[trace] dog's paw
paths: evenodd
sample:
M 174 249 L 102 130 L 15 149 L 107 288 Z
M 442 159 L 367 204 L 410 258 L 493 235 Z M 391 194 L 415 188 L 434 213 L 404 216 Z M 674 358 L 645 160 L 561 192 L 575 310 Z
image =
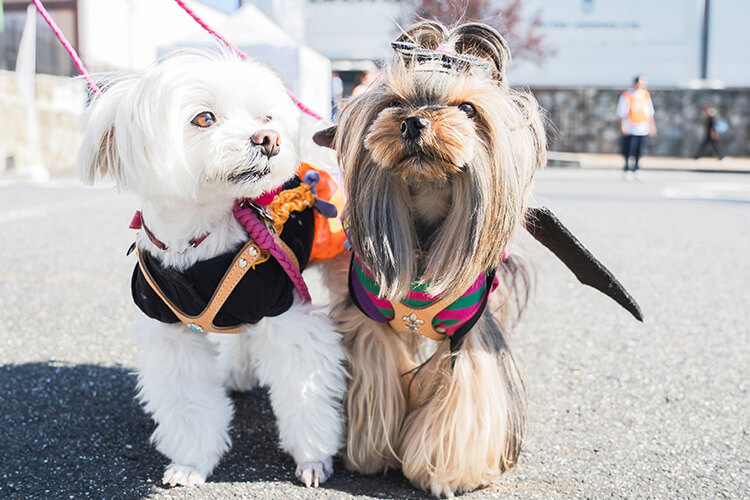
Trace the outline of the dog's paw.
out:
M 455 490 L 456 486 L 446 483 L 435 481 L 431 481 L 429 485 L 429 489 L 433 496 L 440 499 L 442 498 L 451 499 L 455 498 Z
M 205 476 L 190 466 L 175 464 L 171 464 L 166 470 L 162 479 L 162 483 L 172 486 L 176 486 L 180 485 L 185 486 L 192 486 L 205 483 Z
M 325 482 L 329 478 L 333 471 L 332 460 L 329 458 L 324 461 L 306 462 L 297 465 L 296 472 L 296 477 L 307 487 L 311 486 L 316 487 Z

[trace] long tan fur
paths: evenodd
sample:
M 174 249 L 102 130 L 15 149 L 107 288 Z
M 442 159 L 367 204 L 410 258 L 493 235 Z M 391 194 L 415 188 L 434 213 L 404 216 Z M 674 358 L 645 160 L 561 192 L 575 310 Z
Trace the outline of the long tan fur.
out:
M 362 314 L 352 303 L 348 296 L 347 279 L 351 255 L 347 252 L 324 263 L 324 277 L 327 287 L 339 302 L 333 308 L 332 315 L 338 330 L 344 334 L 344 343 L 349 359 L 349 396 L 345 401 L 349 424 L 347 428 L 347 446 L 344 458 L 347 468 L 368 474 L 383 471 L 389 468 L 400 468 L 400 461 L 396 452 L 401 424 L 407 412 L 406 392 L 408 381 L 402 374 L 410 371 L 416 366 L 405 344 L 401 342 L 388 326 L 377 324 Z M 371 370 L 370 364 L 377 366 L 379 370 Z M 362 363 L 365 358 L 368 362 Z
M 448 340 L 437 343 L 415 334 L 400 338 L 389 327 L 366 318 L 347 297 L 341 297 L 332 315 L 346 338 L 352 377 L 346 402 L 349 421 L 346 455 L 348 467 L 367 474 L 399 466 L 414 485 L 440 495 L 470 490 L 491 482 L 516 463 L 523 436 L 525 407 L 522 381 L 504 334 L 526 293 L 523 267 L 513 258 L 503 262 L 502 254 L 522 221 L 534 170 L 544 164 L 546 143 L 537 103 L 530 95 L 512 90 L 504 78 L 509 55 L 504 40 L 491 28 L 474 22 L 451 29 L 430 21 L 410 28 L 401 38 L 429 49 L 450 50 L 489 61 L 490 73 L 430 67 L 406 56 L 394 58 L 373 88 L 345 103 L 334 139 L 349 196 L 345 216 L 349 224 L 352 248 L 373 274 L 384 296 L 393 301 L 405 296 L 413 282 L 428 282 L 431 295 L 463 293 L 482 273 L 497 269 L 502 283 L 485 315 L 464 337 L 457 352 L 451 352 Z M 423 117 L 428 123 L 417 140 L 405 140 L 399 126 L 410 117 Z
M 456 491 L 468 491 L 495 481 L 506 471 L 514 466 L 519 453 L 524 429 L 525 405 L 521 378 L 508 347 L 494 345 L 497 334 L 493 320 L 487 315 L 465 338 L 462 347 L 454 357 L 449 353 L 448 342 L 444 342 L 430 361 L 416 376 L 411 388 L 419 393 L 408 395 L 416 409 L 407 416 L 401 429 L 399 451 L 403 472 L 415 485 L 430 491 L 437 496 L 450 494 Z

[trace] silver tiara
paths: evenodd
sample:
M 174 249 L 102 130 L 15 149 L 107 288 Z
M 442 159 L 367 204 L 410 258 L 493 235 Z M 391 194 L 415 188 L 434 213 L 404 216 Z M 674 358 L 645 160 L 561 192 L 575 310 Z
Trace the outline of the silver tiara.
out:
M 490 62 L 483 58 L 462 54 L 458 54 L 444 45 L 439 46 L 436 50 L 426 49 L 414 43 L 397 41 L 391 43 L 393 50 L 402 57 L 405 61 L 410 60 L 419 65 L 421 70 L 432 71 L 467 73 L 480 73 L 492 76 L 492 66 Z

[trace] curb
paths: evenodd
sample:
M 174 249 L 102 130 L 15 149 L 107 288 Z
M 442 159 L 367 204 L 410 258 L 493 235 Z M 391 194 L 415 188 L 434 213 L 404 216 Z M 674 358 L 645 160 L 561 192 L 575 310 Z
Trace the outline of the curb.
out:
M 750 173 L 750 158 L 740 158 L 728 157 L 722 160 L 711 158 L 703 158 L 698 160 L 680 157 L 642 156 L 641 161 L 641 170 L 664 171 L 686 171 L 720 173 Z M 623 170 L 623 159 L 621 155 L 612 154 L 572 153 L 549 151 L 547 166 L 553 167 L 595 169 L 618 170 Z

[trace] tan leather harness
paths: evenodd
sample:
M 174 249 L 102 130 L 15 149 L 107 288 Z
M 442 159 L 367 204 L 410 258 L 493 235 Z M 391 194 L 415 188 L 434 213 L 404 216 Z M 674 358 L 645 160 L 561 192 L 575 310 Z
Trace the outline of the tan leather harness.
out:
M 178 308 L 167 297 L 154 280 L 145 263 L 141 252 L 136 251 L 141 272 L 152 289 L 186 327 L 195 332 L 240 333 L 244 327 L 217 327 L 213 322 L 216 316 L 238 283 L 249 270 L 269 259 L 269 253 L 261 250 L 254 240 L 250 239 L 237 253 L 204 310 L 198 316 L 191 316 L 184 313 Z M 278 236 L 274 235 L 275 241 L 284 251 L 297 268 L 299 268 L 299 261 L 291 249 Z

